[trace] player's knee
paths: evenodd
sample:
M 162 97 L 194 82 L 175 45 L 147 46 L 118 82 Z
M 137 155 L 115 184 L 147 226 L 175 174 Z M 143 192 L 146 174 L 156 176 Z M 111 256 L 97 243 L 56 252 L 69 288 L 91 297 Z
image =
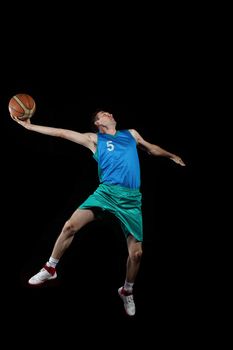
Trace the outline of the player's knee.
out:
M 135 261 L 137 262 L 141 260 L 142 254 L 142 249 L 137 249 L 139 250 L 136 250 L 130 254 L 130 258 Z
M 63 233 L 68 236 L 70 236 L 74 235 L 77 230 L 77 229 L 74 224 L 73 224 L 71 220 L 68 220 L 65 224 L 64 226 Z

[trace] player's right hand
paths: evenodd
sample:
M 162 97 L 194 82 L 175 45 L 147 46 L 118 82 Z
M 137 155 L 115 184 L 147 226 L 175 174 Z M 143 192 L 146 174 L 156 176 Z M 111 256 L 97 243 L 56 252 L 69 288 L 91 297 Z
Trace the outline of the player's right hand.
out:
M 27 120 L 22 120 L 18 118 L 11 115 L 10 115 L 13 120 L 24 127 L 25 127 L 29 126 L 27 125 L 31 123 L 30 120 L 30 118 L 26 119 Z

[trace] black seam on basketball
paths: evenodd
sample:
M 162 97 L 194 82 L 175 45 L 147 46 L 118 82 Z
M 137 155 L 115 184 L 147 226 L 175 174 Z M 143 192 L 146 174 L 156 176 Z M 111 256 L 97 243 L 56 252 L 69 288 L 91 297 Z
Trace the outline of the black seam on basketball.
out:
M 23 111 L 21 112 L 12 107 L 9 107 L 9 109 L 15 111 L 13 112 L 19 113 L 23 115 L 25 114 L 25 111 Z
M 26 118 L 26 119 L 31 117 L 34 114 L 35 110 L 35 100 L 32 107 L 33 108 L 28 108 L 23 104 L 25 103 L 21 101 L 20 97 L 16 96 L 13 97 L 13 98 L 23 110 L 25 112 L 20 112 L 16 110 L 14 110 L 15 112 L 20 113 L 22 113 L 20 114 Z M 27 100 L 27 101 L 30 105 L 30 100 L 29 96 L 25 96 Z
M 30 111 L 24 104 L 20 99 L 18 96 L 14 96 L 15 101 L 21 106 L 19 107 L 22 107 L 25 113 L 28 111 Z
M 34 103 L 32 108 L 29 108 L 25 106 L 24 102 L 22 102 L 18 96 L 14 96 L 14 100 L 21 106 L 19 107 L 22 107 L 26 114 L 27 113 L 32 113 L 30 112 L 34 110 L 35 103 Z M 27 101 L 29 102 L 28 98 L 26 96 Z

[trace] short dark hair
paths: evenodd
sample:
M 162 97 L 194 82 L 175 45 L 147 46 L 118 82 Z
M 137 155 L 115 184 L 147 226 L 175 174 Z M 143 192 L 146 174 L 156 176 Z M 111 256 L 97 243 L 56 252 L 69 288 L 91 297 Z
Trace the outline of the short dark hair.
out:
M 95 124 L 96 118 L 98 114 L 98 113 L 103 112 L 108 112 L 103 109 L 99 108 L 97 109 L 92 113 L 91 122 L 91 126 L 93 130 L 93 131 L 97 132 L 98 130 L 98 128 Z

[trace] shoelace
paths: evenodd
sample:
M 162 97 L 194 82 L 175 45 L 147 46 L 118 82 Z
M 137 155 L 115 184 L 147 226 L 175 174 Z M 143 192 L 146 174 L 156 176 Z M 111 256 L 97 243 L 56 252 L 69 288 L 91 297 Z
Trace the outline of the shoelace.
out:
M 127 303 L 132 304 L 134 303 L 133 296 L 134 295 L 128 295 L 130 296 L 126 296 L 126 299 Z
M 41 273 L 46 273 L 50 275 L 50 273 L 44 268 L 42 268 L 39 273 L 40 273 L 43 272 Z

